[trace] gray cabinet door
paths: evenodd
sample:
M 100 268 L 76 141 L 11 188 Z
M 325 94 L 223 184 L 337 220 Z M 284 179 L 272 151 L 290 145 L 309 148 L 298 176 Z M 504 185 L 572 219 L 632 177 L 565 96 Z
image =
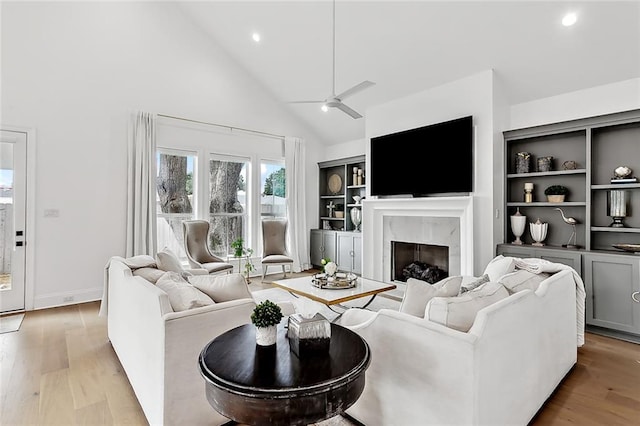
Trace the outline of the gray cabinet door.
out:
M 586 307 L 586 324 L 593 325 L 632 333 L 640 335 L 640 304 L 634 300 L 640 300 L 640 259 L 630 256 L 602 254 L 584 254 L 584 280 L 587 294 Z
M 337 232 L 337 263 L 341 271 L 348 272 L 352 272 L 360 275 L 362 270 L 361 263 L 362 263 L 361 256 L 362 249 L 361 246 L 362 239 L 360 233 L 348 232 Z
M 328 258 L 332 260 L 336 260 L 336 231 L 319 230 L 311 230 L 310 237 L 310 252 L 311 264 L 318 268 L 322 268 L 321 261 L 324 258 Z

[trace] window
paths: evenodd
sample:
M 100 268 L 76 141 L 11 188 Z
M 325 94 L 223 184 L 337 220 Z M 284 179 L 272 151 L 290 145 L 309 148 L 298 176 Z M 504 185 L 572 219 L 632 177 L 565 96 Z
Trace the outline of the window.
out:
M 261 177 L 260 175 L 261 185 L 260 191 L 261 197 L 261 217 L 286 217 L 286 177 L 284 164 L 281 162 L 262 160 L 261 163 Z
M 260 221 L 262 217 L 282 217 L 286 216 L 284 162 L 282 140 L 203 124 L 178 122 L 172 119 L 164 119 L 158 121 L 157 132 L 158 160 L 158 203 L 157 207 L 158 227 L 157 239 L 158 249 L 168 246 L 185 261 L 182 232 L 182 220 L 199 219 L 210 221 L 209 246 L 212 252 L 224 259 L 232 255 L 231 244 L 239 238 L 243 238 L 245 247 L 252 248 L 256 257 L 262 250 L 261 226 Z
M 243 239 L 247 246 L 251 239 L 248 233 L 250 218 L 249 197 L 251 193 L 250 158 L 231 157 L 212 154 L 209 161 L 209 188 L 208 205 L 209 219 L 211 226 L 210 230 L 209 243 L 212 252 L 219 256 L 226 256 L 232 253 L 231 243 L 239 238 Z
M 168 247 L 181 258 L 186 258 L 183 244 L 183 221 L 195 218 L 196 201 L 193 197 L 196 177 L 194 170 L 198 158 L 195 154 L 183 151 L 167 150 L 158 150 L 157 156 L 156 197 L 157 204 L 156 208 L 157 222 L 157 242 L 159 251 L 164 247 Z

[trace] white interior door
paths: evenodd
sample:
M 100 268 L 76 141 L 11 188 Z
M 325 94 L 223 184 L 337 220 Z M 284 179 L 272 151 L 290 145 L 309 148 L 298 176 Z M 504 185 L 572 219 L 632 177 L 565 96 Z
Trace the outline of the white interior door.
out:
M 0 312 L 16 311 L 25 309 L 25 268 L 26 262 L 25 248 L 26 240 L 25 236 L 26 220 L 26 174 L 27 152 L 27 133 L 2 130 L 0 134 Z

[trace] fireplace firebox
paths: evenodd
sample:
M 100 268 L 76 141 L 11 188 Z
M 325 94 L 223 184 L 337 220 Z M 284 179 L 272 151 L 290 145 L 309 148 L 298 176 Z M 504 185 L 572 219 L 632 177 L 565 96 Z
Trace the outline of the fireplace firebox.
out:
M 422 279 L 431 282 L 435 282 L 448 276 L 449 268 L 449 247 L 445 246 L 397 241 L 391 241 L 391 277 L 392 281 L 406 282 L 408 278 L 413 278 Z

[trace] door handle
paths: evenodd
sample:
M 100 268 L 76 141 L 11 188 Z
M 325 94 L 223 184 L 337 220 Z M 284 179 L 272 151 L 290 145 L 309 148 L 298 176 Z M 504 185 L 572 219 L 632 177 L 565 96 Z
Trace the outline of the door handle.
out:
M 640 299 L 639 301 L 636 297 L 640 292 L 638 291 L 635 292 L 631 294 L 631 298 L 632 298 L 634 302 L 639 303 L 640 303 Z
M 20 230 L 21 231 L 16 231 L 16 236 L 22 236 L 24 235 L 24 231 Z
M 16 245 L 17 247 L 25 245 L 25 242 L 21 241 L 16 241 Z

